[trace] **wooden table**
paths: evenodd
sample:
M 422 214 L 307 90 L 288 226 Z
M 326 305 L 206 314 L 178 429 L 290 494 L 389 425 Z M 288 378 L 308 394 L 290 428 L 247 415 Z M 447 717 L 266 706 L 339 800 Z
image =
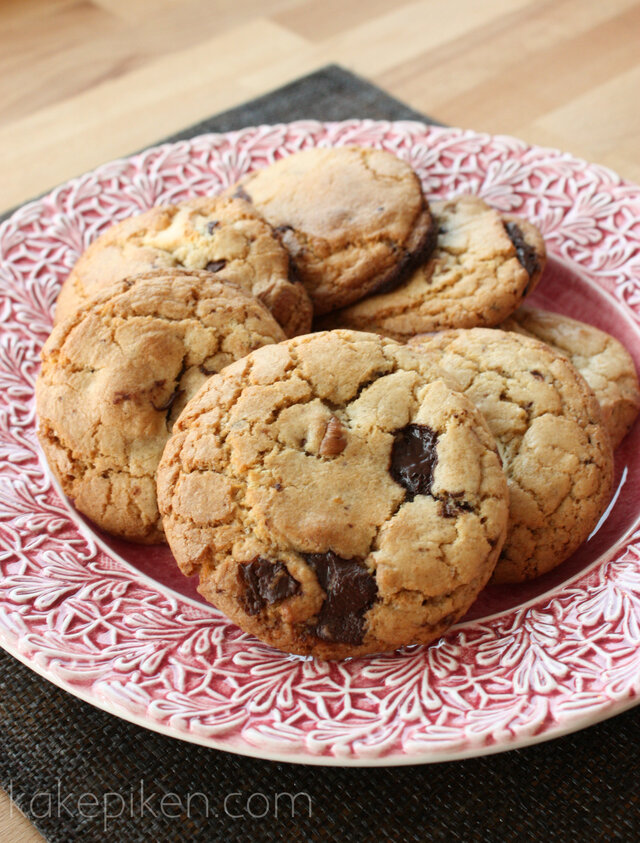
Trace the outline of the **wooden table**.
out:
M 267 91 L 333 61 L 370 79 L 402 100 L 448 124 L 517 136 L 531 143 L 556 147 L 610 167 L 631 180 L 640 181 L 640 110 L 637 103 L 640 86 L 640 0 L 393 0 L 110 0 L 5 0 L 0 6 L 0 209 L 8 208 L 94 166 L 147 145 L 204 118 Z M 42 839 L 0 790 L 0 839 L 17 843 Z

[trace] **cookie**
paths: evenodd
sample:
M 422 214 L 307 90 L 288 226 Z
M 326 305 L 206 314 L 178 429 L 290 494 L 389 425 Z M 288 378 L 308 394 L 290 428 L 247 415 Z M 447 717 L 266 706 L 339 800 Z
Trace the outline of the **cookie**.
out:
M 613 457 L 611 443 L 594 393 L 568 359 L 537 339 L 497 330 L 477 328 L 469 330 L 453 330 L 410 341 L 410 347 L 430 354 L 439 353 L 439 363 L 481 411 L 496 439 L 509 485 L 510 511 L 508 535 L 493 577 L 495 582 L 516 582 L 534 578 L 555 567 L 574 552 L 589 535 L 603 512 L 611 495 L 613 476 Z
M 519 309 L 499 327 L 504 330 L 513 331 L 540 339 L 567 357 L 592 388 L 601 407 L 604 422 L 607 427 L 614 449 L 618 446 L 631 428 L 640 410 L 640 388 L 633 359 L 621 343 L 610 335 L 592 326 L 559 314 L 539 309 L 524 307 Z
M 351 303 L 375 291 L 396 286 L 431 252 L 435 243 L 435 228 L 418 178 L 410 166 L 395 156 L 379 150 L 354 147 L 309 149 L 279 160 L 270 166 L 246 176 L 231 192 L 251 202 L 275 229 L 294 261 L 298 275 L 312 299 L 315 314 L 322 314 Z
M 538 230 L 528 221 L 498 212 L 478 197 L 464 195 L 445 201 L 430 202 L 430 207 L 439 232 L 436 247 L 431 258 L 418 267 L 404 283 L 393 290 L 373 295 L 328 317 L 319 323 L 318 328 L 344 327 L 377 332 L 403 341 L 418 333 L 451 328 L 492 327 L 508 317 L 536 285 L 542 273 L 546 257 L 544 242 Z
M 410 643 L 429 643 L 463 615 L 490 576 L 502 544 L 507 522 L 507 488 L 494 441 L 479 413 L 469 400 L 448 386 L 437 367 L 398 343 L 375 335 L 341 331 L 308 335 L 260 349 L 212 378 L 185 408 L 167 445 L 158 471 L 158 497 L 168 541 L 183 574 L 199 574 L 199 591 L 244 630 L 285 651 L 327 658 L 340 658 L 388 650 Z
M 312 312 L 310 299 L 299 282 L 291 283 L 289 256 L 269 227 L 248 204 L 239 199 L 202 197 L 176 205 L 155 207 L 139 215 L 115 224 L 94 241 L 80 258 L 61 289 L 56 306 L 56 323 L 83 306 L 92 295 L 122 278 L 157 269 L 184 268 L 188 270 L 205 270 L 218 274 L 221 280 L 233 282 L 259 298 L 273 314 L 288 337 L 308 332 L 311 326 Z
M 162 542 L 163 533 L 156 500 L 155 473 L 162 451 L 181 408 L 210 375 L 262 345 L 286 339 L 283 332 L 265 306 L 234 284 L 219 282 L 214 274 L 200 271 L 160 270 L 117 282 L 54 328 L 42 351 L 42 368 L 36 388 L 39 439 L 52 471 L 78 509 L 106 531 L 142 543 Z

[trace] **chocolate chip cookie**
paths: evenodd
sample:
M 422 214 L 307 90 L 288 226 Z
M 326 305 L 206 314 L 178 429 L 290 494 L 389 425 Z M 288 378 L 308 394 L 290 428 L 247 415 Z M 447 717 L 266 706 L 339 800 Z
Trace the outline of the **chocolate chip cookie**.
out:
M 609 432 L 614 449 L 618 446 L 631 428 L 640 410 L 640 388 L 633 359 L 621 343 L 609 334 L 592 326 L 559 314 L 539 309 L 524 307 L 519 309 L 500 326 L 503 330 L 513 331 L 540 339 L 567 357 L 592 388 L 601 407 L 604 422 Z
M 201 271 L 160 270 L 117 282 L 55 328 L 42 351 L 42 368 L 36 387 L 39 439 L 52 470 L 64 490 L 80 511 L 108 532 L 143 543 L 162 542 L 163 533 L 156 500 L 155 473 L 162 451 L 181 408 L 210 375 L 260 346 L 285 340 L 284 333 L 266 308 L 259 301 L 235 285 L 218 281 L 215 275 Z
M 495 582 L 516 582 L 531 579 L 555 567 L 575 551 L 592 531 L 610 499 L 613 479 L 613 457 L 611 443 L 594 393 L 568 359 L 537 339 L 497 330 L 477 328 L 469 330 L 453 330 L 409 341 L 410 347 L 430 354 L 439 353 L 439 363 L 481 411 L 497 441 L 510 490 L 510 514 L 507 538 L 493 576 Z
M 507 488 L 494 441 L 481 415 L 467 398 L 450 388 L 429 359 L 378 335 L 338 331 L 308 335 L 256 351 L 212 378 L 185 408 L 167 445 L 158 471 L 158 499 L 169 544 L 183 573 L 199 575 L 199 591 L 242 628 L 283 651 L 339 659 L 433 640 L 464 614 L 490 576 L 502 544 L 507 522 Z
M 288 336 L 306 333 L 311 328 L 312 311 L 310 299 L 299 282 L 291 283 L 289 256 L 269 227 L 248 204 L 238 199 L 201 197 L 177 205 L 156 207 L 114 225 L 93 242 L 80 258 L 60 291 L 56 307 L 56 322 L 83 306 L 92 295 L 122 278 L 156 269 L 183 268 L 190 270 L 205 270 L 217 274 L 221 280 L 233 282 L 259 298 L 272 313 Z
M 403 281 L 413 268 L 428 257 L 435 243 L 435 228 L 418 178 L 409 165 L 393 155 L 379 150 L 354 147 L 309 149 L 278 161 L 245 177 L 231 192 L 251 202 L 274 228 L 289 251 L 301 280 L 312 298 L 315 314 L 321 314 L 345 306 L 375 291 L 392 288 Z
M 536 228 L 528 221 L 498 212 L 478 197 L 464 195 L 445 201 L 430 202 L 430 207 L 439 232 L 436 247 L 431 258 L 419 266 L 404 283 L 392 290 L 373 295 L 327 317 L 318 323 L 319 328 L 347 327 L 360 330 L 374 331 L 403 341 L 417 333 L 453 328 L 489 327 L 497 325 L 514 311 L 539 280 L 546 261 L 544 241 Z

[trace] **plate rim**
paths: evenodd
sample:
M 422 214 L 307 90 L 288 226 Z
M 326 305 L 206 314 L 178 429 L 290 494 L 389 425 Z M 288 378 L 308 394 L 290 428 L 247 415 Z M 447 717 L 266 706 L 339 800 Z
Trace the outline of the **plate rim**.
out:
M 36 663 L 29 662 L 24 655 L 5 641 L 0 627 L 0 645 L 7 653 L 33 672 L 53 685 L 94 708 L 132 724 L 173 739 L 238 756 L 263 761 L 323 767 L 372 768 L 409 766 L 442 763 L 500 754 L 515 749 L 522 749 L 572 734 L 603 722 L 638 706 L 640 699 L 626 700 L 625 704 L 610 711 L 603 709 L 594 720 L 584 715 L 585 723 L 558 728 L 551 733 L 543 733 L 520 739 L 518 743 L 506 745 L 498 744 L 458 751 L 429 753 L 419 756 L 390 756 L 355 758 L 320 755 L 308 755 L 302 760 L 290 754 L 270 751 L 268 755 L 258 750 L 254 751 L 248 746 L 223 745 L 210 738 L 190 735 L 155 722 L 146 720 L 132 712 L 120 709 L 99 698 L 91 698 L 54 674 L 50 675 Z
M 433 746 L 422 752 L 393 749 L 388 753 L 377 756 L 350 757 L 339 755 L 314 754 L 306 748 L 295 748 L 289 753 L 255 747 L 245 741 L 242 746 L 160 723 L 148 716 L 140 716 L 102 697 L 93 690 L 88 693 L 38 664 L 36 657 L 21 652 L 11 641 L 7 630 L 0 625 L 0 646 L 39 675 L 66 691 L 98 708 L 135 724 L 174 738 L 256 759 L 326 766 L 371 767 L 436 763 L 498 753 L 539 743 L 581 730 L 640 704 L 640 695 L 614 700 L 594 712 L 590 709 L 567 725 L 555 724 L 534 735 L 512 736 L 506 742 L 472 746 L 467 749 L 444 750 Z M 23 204 L 0 224 L 0 234 L 14 220 L 61 191 L 81 184 L 83 179 L 98 173 L 105 168 L 140 160 L 151 153 L 171 150 L 182 145 L 188 146 L 196 141 L 205 142 L 209 139 L 224 139 L 261 130 L 290 129 L 299 126 L 310 127 L 381 126 L 417 129 L 427 135 L 451 134 L 458 137 L 481 138 L 490 142 L 501 141 L 517 144 L 523 149 L 533 150 L 575 162 L 586 169 L 596 168 L 611 175 L 618 185 L 640 188 L 609 169 L 556 149 L 537 146 L 508 135 L 484 133 L 466 129 L 433 126 L 416 121 L 386 121 L 353 119 L 343 121 L 297 121 L 246 127 L 232 132 L 207 133 L 184 140 L 159 144 L 135 154 L 114 159 L 63 183 L 40 197 Z M 524 608 L 562 588 L 602 563 L 600 557 L 568 580 L 516 608 Z M 190 600 L 138 571 L 138 575 L 142 576 L 163 593 L 179 599 Z M 624 537 L 630 536 L 638 527 L 637 523 L 624 532 Z M 624 317 L 637 329 L 631 315 L 624 310 Z M 505 611 L 477 620 L 481 621 L 501 615 Z M 556 260 L 566 262 L 563 256 L 553 255 Z M 92 542 L 97 539 L 87 526 Z M 102 544 L 104 554 L 113 553 Z M 133 567 L 127 563 L 128 568 L 133 574 Z M 613 552 L 610 546 L 604 554 Z M 599 289 L 609 295 L 609 290 Z M 587 277 L 588 283 L 596 283 Z

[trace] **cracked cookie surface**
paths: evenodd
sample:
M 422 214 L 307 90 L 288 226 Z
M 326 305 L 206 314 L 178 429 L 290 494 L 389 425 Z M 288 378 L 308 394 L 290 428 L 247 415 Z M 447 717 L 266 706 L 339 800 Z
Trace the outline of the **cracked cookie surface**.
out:
M 153 543 L 165 540 L 157 506 L 155 473 L 162 451 L 180 410 L 208 377 L 258 347 L 286 339 L 283 332 L 265 306 L 234 284 L 220 282 L 209 272 L 161 270 L 117 282 L 81 310 L 57 324 L 42 350 L 42 369 L 35 388 L 39 439 L 54 475 L 79 510 L 108 532 L 140 542 Z
M 239 199 L 219 197 L 200 197 L 177 205 L 159 206 L 115 224 L 94 241 L 80 258 L 61 289 L 56 306 L 56 322 L 69 315 L 100 290 L 123 278 L 156 269 L 183 268 L 189 270 L 205 270 L 216 273 L 221 281 L 231 281 L 261 300 L 272 313 L 288 337 L 310 331 L 312 315 L 311 302 L 303 286 L 290 280 L 290 264 L 288 254 L 268 226 L 249 204 Z
M 438 355 L 438 362 L 482 412 L 496 439 L 509 485 L 510 511 L 508 535 L 493 576 L 495 582 L 515 582 L 531 579 L 555 567 L 574 552 L 595 526 L 610 498 L 613 479 L 613 457 L 611 444 L 598 403 L 590 387 L 567 359 L 537 339 L 497 330 L 477 328 L 469 330 L 452 330 L 410 341 L 409 347 Z
M 432 201 L 430 206 L 438 233 L 437 243 L 431 258 L 418 267 L 404 283 L 390 291 L 371 296 L 320 321 L 319 328 L 348 327 L 354 329 L 377 332 L 404 341 L 417 333 L 453 328 L 491 327 L 497 325 L 514 311 L 526 295 L 534 289 L 542 273 L 546 258 L 544 242 L 537 229 L 528 221 L 498 212 L 478 197 L 464 195 L 445 201 Z
M 538 338 L 568 358 L 594 391 L 601 408 L 604 422 L 607 427 L 614 448 L 618 447 L 635 421 L 640 410 L 640 388 L 634 363 L 629 353 L 619 341 L 607 333 L 592 326 L 557 313 L 535 308 L 524 307 L 519 309 L 499 328 Z
M 315 313 L 321 314 L 349 304 L 376 290 L 397 285 L 431 252 L 435 243 L 435 228 L 418 178 L 409 165 L 390 153 L 357 147 L 319 148 L 302 151 L 248 175 L 229 191 L 250 201 L 274 228 L 289 251 L 300 278 L 312 298 Z
M 463 615 L 489 578 L 503 542 L 507 520 L 507 488 L 494 441 L 482 417 L 468 399 L 450 388 L 430 359 L 379 335 L 335 331 L 301 337 L 256 351 L 211 379 L 185 408 L 166 447 L 158 472 L 158 499 L 169 544 L 184 574 L 199 574 L 199 592 L 246 631 L 287 652 L 335 659 L 388 650 L 410 643 L 429 643 Z

